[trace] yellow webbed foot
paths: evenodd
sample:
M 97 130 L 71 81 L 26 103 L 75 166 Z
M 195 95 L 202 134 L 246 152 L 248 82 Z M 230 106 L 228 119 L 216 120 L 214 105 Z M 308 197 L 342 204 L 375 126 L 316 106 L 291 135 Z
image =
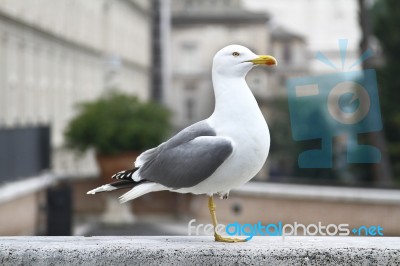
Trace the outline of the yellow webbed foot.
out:
M 224 237 L 216 233 L 214 235 L 216 243 L 217 242 L 234 243 L 243 242 L 247 242 L 247 239 L 240 238 L 236 238 Z

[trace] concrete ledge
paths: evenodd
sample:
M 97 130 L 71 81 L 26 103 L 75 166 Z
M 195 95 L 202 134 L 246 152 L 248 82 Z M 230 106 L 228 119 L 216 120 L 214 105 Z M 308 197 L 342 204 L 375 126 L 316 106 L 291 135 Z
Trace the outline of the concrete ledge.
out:
M 262 264 L 277 265 L 400 265 L 400 238 L 381 237 L 287 237 L 284 241 L 279 237 L 255 237 L 250 242 L 233 244 L 217 243 L 210 237 L 124 237 L 115 236 L 111 237 L 0 237 L 0 265 L 186 265 L 258 265 Z
M 232 191 L 232 194 L 279 198 L 302 199 L 322 201 L 345 202 L 363 203 L 400 205 L 400 190 L 396 189 L 363 188 L 347 187 L 320 186 L 276 183 L 256 182 L 249 182 L 244 185 Z

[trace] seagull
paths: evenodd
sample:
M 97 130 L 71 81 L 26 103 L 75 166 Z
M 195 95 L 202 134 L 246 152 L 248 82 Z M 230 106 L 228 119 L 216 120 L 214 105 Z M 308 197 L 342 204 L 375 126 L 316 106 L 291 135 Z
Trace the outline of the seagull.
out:
M 215 97 L 215 109 L 211 116 L 184 129 L 168 140 L 156 147 L 143 152 L 136 160 L 133 168 L 116 173 L 112 178 L 119 181 L 101 186 L 86 193 L 91 194 L 125 188 L 132 188 L 119 198 L 121 204 L 151 192 L 166 190 L 179 193 L 205 194 L 209 196 L 208 205 L 214 227 L 214 235 L 215 241 L 224 242 L 244 242 L 246 239 L 223 237 L 216 232 L 217 221 L 216 208 L 213 198 L 214 193 L 222 198 L 228 198 L 229 191 L 246 183 L 258 173 L 266 161 L 270 146 L 270 135 L 268 127 L 263 115 L 254 97 L 245 80 L 245 76 L 254 66 L 261 65 L 272 66 L 277 65 L 276 59 L 269 55 L 257 55 L 247 48 L 240 45 L 230 45 L 219 50 L 213 58 L 212 73 L 212 79 Z

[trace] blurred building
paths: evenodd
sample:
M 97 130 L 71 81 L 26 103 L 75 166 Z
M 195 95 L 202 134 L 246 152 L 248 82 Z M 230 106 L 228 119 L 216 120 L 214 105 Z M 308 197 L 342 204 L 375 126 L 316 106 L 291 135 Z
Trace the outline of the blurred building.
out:
M 280 95 L 285 94 L 286 81 L 288 78 L 308 75 L 310 67 L 309 64 L 309 53 L 306 46 L 306 40 L 302 35 L 290 31 L 281 26 L 278 26 L 273 29 L 271 33 L 271 53 L 275 56 L 280 59 L 274 75 L 276 78 L 277 83 L 272 86 L 280 89 L 273 91 Z
M 289 0 L 270 0 L 266 1 L 252 0 L 247 0 L 243 2 L 249 10 L 266 10 L 273 15 L 273 23 L 283 26 L 292 32 L 299 33 L 307 39 L 307 47 L 309 51 L 309 60 L 310 71 L 314 74 L 318 74 L 331 73 L 336 70 L 330 66 L 322 63 L 316 59 L 315 54 L 321 52 L 340 70 L 342 66 L 341 56 L 339 52 L 338 39 L 348 39 L 344 69 L 348 69 L 359 57 L 359 43 L 361 36 L 358 17 L 358 1 L 339 0 L 335 1 L 307 0 L 299 0 L 295 1 Z M 355 67 L 351 69 L 356 71 L 360 67 Z M 366 1 L 370 3 L 375 1 Z
M 64 128 L 69 120 L 74 114 L 74 103 L 95 99 L 107 88 L 116 87 L 123 91 L 137 95 L 142 99 L 148 99 L 150 92 L 150 86 L 152 2 L 145 0 L 102 0 L 96 1 L 56 0 L 27 1 L 19 0 L 1 0 L 0 5 L 0 130 L 43 126 L 51 128 L 51 143 L 54 153 L 53 168 L 60 170 L 74 169 L 81 172 L 87 169 L 93 170 L 85 161 L 79 160 L 80 164 L 62 150 Z

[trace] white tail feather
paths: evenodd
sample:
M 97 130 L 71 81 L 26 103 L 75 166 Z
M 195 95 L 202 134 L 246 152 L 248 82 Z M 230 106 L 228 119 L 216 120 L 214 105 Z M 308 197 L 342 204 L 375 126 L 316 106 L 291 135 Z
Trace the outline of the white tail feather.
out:
M 131 189 L 131 190 L 119 197 L 120 203 L 124 203 L 130 200 L 132 200 L 150 192 L 165 190 L 169 189 L 160 184 L 154 183 L 143 183 Z
M 112 191 L 117 189 L 117 188 L 109 184 L 108 184 L 101 186 L 92 190 L 88 191 L 87 194 L 94 194 L 98 192 L 108 191 Z

